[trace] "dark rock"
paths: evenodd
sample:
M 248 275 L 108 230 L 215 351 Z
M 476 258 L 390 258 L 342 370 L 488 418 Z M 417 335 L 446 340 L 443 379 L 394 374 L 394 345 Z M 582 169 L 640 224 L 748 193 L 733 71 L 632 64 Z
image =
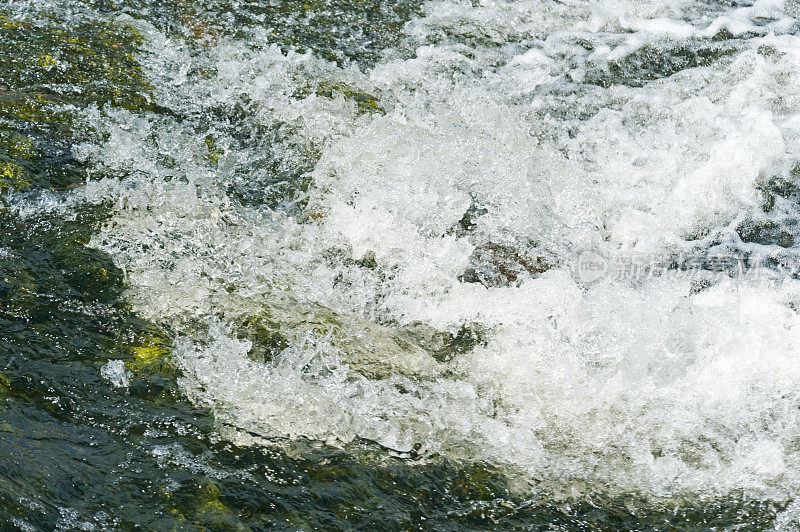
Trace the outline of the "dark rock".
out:
M 537 275 L 549 270 L 552 266 L 549 261 L 540 256 L 532 255 L 510 246 L 490 242 L 481 245 L 476 248 L 471 258 L 471 264 L 460 278 L 461 282 L 480 283 L 488 287 L 506 286 L 517 281 L 523 274 Z

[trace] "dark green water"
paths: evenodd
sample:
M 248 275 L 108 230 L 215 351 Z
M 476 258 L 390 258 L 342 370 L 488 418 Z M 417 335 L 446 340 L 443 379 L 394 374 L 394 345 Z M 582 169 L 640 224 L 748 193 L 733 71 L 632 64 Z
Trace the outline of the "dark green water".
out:
M 159 102 L 139 63 L 145 55 L 143 36 L 116 17 L 121 13 L 150 23 L 200 53 L 217 38 L 247 39 L 254 24 L 273 28 L 271 38 L 285 50 L 308 51 L 338 64 L 370 68 L 390 49 L 402 57 L 399 34 L 404 23 L 421 12 L 417 2 L 366 0 L 362 2 L 271 0 L 230 3 L 183 0 L 150 2 L 89 0 L 36 5 L 13 1 L 0 10 L 0 254 L 0 530 L 296 530 L 386 529 L 391 530 L 704 530 L 768 528 L 786 504 L 748 498 L 747 493 L 660 501 L 600 495 L 555 501 L 529 481 L 534 495 L 521 496 L 496 465 L 431 456 L 421 460 L 360 439 L 342 448 L 303 439 L 237 446 L 226 437 L 234 428 L 220 425 L 210 410 L 192 404 L 179 387 L 180 372 L 168 359 L 175 332 L 139 318 L 125 300 L 125 276 L 109 256 L 89 246 L 89 239 L 108 218 L 110 205 L 77 205 L 40 212 L 22 212 L 24 205 L 58 204 L 86 180 L 88 166 L 73 155 L 73 147 L 99 137 L 78 115 L 87 108 L 123 108 L 140 115 L 159 115 L 199 126 L 211 119 L 244 146 L 282 135 L 270 129 L 241 133 L 242 118 L 188 116 Z M 303 175 L 316 163 L 313 153 L 281 165 L 268 157 L 256 164 L 271 171 L 280 187 L 266 195 L 261 188 L 233 182 L 231 194 L 244 204 L 279 204 L 303 189 Z M 714 51 L 679 49 L 680 57 L 642 73 L 645 56 L 620 77 L 641 83 L 728 53 L 724 47 Z M 122 392 L 100 374 L 107 361 L 120 359 L 132 369 L 130 385 Z M 379 108 L 370 95 L 347 93 L 368 113 Z M 608 71 L 593 82 L 611 85 Z

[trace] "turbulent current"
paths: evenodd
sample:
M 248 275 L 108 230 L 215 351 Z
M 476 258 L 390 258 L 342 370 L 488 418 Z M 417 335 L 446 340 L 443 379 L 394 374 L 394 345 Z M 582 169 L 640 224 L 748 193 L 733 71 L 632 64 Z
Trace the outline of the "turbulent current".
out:
M 732 503 L 739 513 L 718 525 L 793 529 L 800 515 L 800 382 L 800 5 L 794 0 L 555 1 L 297 2 L 288 1 L 10 2 L 2 24 L 34 28 L 107 24 L 136 38 L 121 45 L 138 78 L 103 82 L 120 94 L 73 103 L 57 83 L 40 84 L 54 94 L 49 112 L 69 113 L 72 135 L 62 153 L 81 174 L 64 187 L 8 186 L 4 214 L 21 228 L 102 210 L 82 242 L 120 274 L 119 306 L 158 331 L 159 344 L 108 354 L 92 370 L 112 401 L 132 394 L 138 369 L 163 356 L 178 400 L 207 413 L 218 445 L 291 454 L 298 444 L 343 450 L 369 470 L 389 460 L 403 461 L 402 477 L 450 464 L 481 464 L 508 490 L 481 503 L 504 515 L 527 508 L 623 505 L 627 516 L 679 507 L 713 508 Z M 546 526 L 523 512 L 516 521 L 460 522 L 465 527 Z M 186 459 L 175 442 L 145 452 L 173 464 Z M 81 59 L 49 53 L 46 72 L 66 71 Z M 90 512 L 72 517 L 102 528 L 120 526 L 111 507 L 106 522 Z M 342 521 L 292 521 L 289 527 L 345 527 Z M 386 520 L 385 527 L 426 527 L 422 521 Z M 597 527 L 655 527 L 621 519 Z M 599 269 L 587 279 L 586 256 Z M 669 515 L 658 526 L 678 526 Z

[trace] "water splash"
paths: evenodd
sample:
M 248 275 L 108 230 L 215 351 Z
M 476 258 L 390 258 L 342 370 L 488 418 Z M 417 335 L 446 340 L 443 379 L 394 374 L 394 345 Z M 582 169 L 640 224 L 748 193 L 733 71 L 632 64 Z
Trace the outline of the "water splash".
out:
M 115 213 L 91 243 L 112 255 L 128 277 L 128 298 L 139 313 L 179 333 L 176 354 L 185 393 L 233 425 L 266 436 L 307 437 L 333 443 L 365 438 L 399 451 L 494 462 L 543 491 L 565 497 L 586 493 L 639 493 L 647 497 L 714 497 L 743 491 L 757 498 L 788 501 L 798 488 L 798 284 L 792 275 L 711 281 L 700 288 L 673 272 L 659 278 L 580 285 L 571 274 L 571 259 L 580 249 L 670 254 L 701 247 L 764 252 L 778 261 L 794 248 L 736 232 L 745 219 L 763 219 L 793 233 L 792 218 L 763 211 L 764 184 L 772 174 L 794 185 L 800 135 L 800 61 L 796 14 L 789 3 L 763 1 L 739 9 L 686 1 L 658 7 L 646 2 L 611 3 L 473 2 L 433 1 L 405 26 L 401 41 L 376 67 L 366 70 L 271 46 L 255 26 L 248 41 L 225 36 L 199 51 L 141 21 L 133 21 L 152 46 L 144 60 L 159 104 L 174 114 L 134 114 L 122 109 L 90 108 L 82 116 L 98 137 L 75 152 L 95 170 L 72 201 L 113 202 Z M 416 326 L 452 341 L 464 327 L 482 331 L 481 338 L 439 361 L 422 336 L 402 337 Z M 516 273 L 470 283 L 469 269 L 502 272 L 510 267 L 485 249 L 503 249 Z M 241 323 L 267 319 L 267 341 L 247 334 Z M 378 371 L 364 371 L 364 354 L 394 359 Z M 253 357 L 254 342 L 270 348 L 270 357 Z M 795 214 L 797 206 L 783 201 L 780 212 Z M 409 349 L 386 349 L 402 340 Z M 689 58 L 664 64 L 664 56 Z

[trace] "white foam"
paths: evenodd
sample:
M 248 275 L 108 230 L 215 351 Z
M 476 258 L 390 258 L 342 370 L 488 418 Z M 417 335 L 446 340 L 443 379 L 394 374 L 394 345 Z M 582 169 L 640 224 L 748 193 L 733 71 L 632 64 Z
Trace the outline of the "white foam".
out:
M 264 207 L 241 205 L 227 195 L 228 185 L 247 177 L 247 164 L 259 148 L 238 144 L 220 128 L 213 130 L 226 150 L 216 167 L 208 165 L 204 130 L 166 117 L 138 117 L 123 111 L 87 111 L 86 120 L 107 140 L 81 149 L 98 171 L 128 176 L 93 180 L 74 195 L 88 201 L 115 200 L 114 216 L 91 243 L 111 253 L 128 275 L 129 297 L 139 313 L 185 332 L 176 349 L 184 391 L 227 422 L 267 436 L 309 437 L 334 443 L 365 437 L 401 451 L 422 443 L 424 452 L 495 462 L 553 492 L 632 491 L 651 496 L 748 494 L 784 500 L 800 487 L 797 445 L 800 324 L 797 281 L 727 280 L 700 292 L 678 272 L 639 282 L 601 282 L 585 288 L 569 274 L 574 252 L 590 247 L 602 252 L 678 253 L 698 243 L 689 240 L 724 228 L 761 205 L 756 184 L 775 165 L 800 157 L 800 58 L 798 36 L 773 34 L 742 41 L 727 58 L 636 87 L 602 88 L 580 82 L 591 69 L 669 39 L 701 38 L 712 27 L 751 31 L 756 16 L 782 17 L 780 3 L 759 4 L 750 10 L 713 11 L 706 4 L 489 2 L 436 2 L 425 4 L 425 17 L 412 21 L 398 53 L 368 73 L 338 67 L 313 57 L 225 40 L 197 57 L 147 27 L 154 49 L 148 65 L 162 101 L 196 117 L 218 108 L 229 112 L 248 95 L 248 126 L 290 124 L 291 138 L 276 155 L 290 165 L 307 152 L 318 154 L 304 222 Z M 486 330 L 485 343 L 452 359 L 436 378 L 417 379 L 399 373 L 384 379 L 367 378 L 347 364 L 349 355 L 333 337 L 307 330 L 270 363 L 253 362 L 247 355 L 251 342 L 237 337 L 236 320 L 275 307 L 305 309 L 313 302 L 354 325 L 369 320 L 396 327 L 419 322 L 452 334 L 468 323 Z M 550 259 L 553 269 L 541 275 L 522 275 L 516 285 L 489 287 L 460 280 L 475 250 L 487 245 L 505 246 Z M 364 114 L 342 93 L 328 97 L 302 88 L 319 83 L 342 83 L 378 97 L 386 114 Z M 477 212 L 471 231 L 459 230 L 460 221 L 472 206 Z M 213 76 L 191 75 L 200 68 Z
M 130 383 L 130 377 L 122 360 L 111 360 L 101 367 L 101 375 L 109 381 L 114 387 L 128 387 Z

